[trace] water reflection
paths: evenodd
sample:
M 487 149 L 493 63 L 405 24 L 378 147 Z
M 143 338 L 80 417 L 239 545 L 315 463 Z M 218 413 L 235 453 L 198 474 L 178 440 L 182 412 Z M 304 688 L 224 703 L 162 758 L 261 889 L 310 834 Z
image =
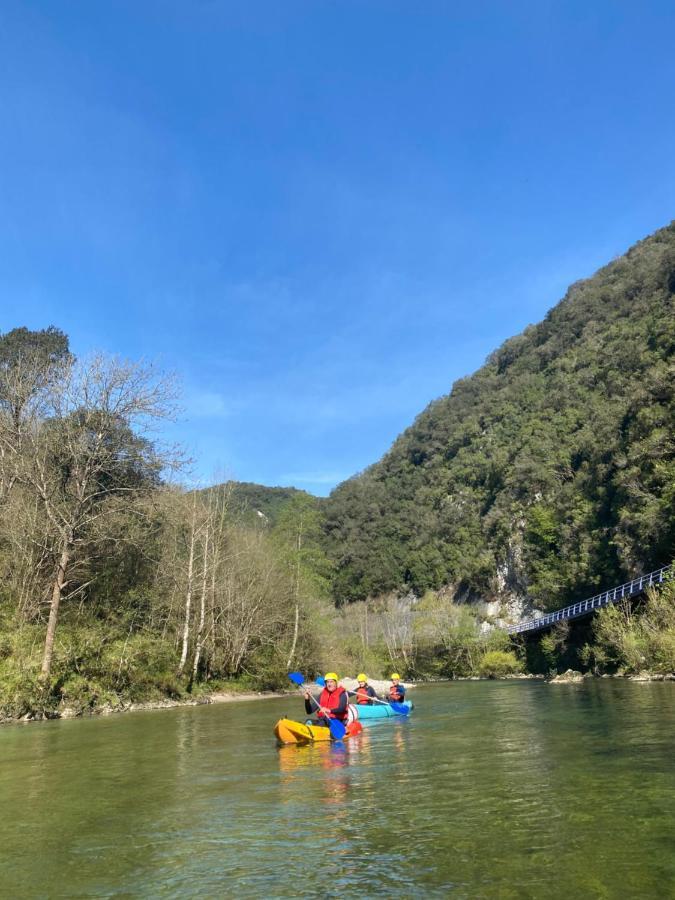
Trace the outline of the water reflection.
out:
M 346 763 L 348 751 L 344 744 L 326 741 L 305 745 L 283 745 L 278 748 L 278 756 L 281 772 L 292 778 L 298 769 L 318 766 L 324 769 L 330 770 L 336 767 L 343 767 Z
M 298 782 L 305 784 L 307 780 L 307 769 L 313 770 L 318 777 L 312 777 L 310 782 L 312 791 L 335 815 L 337 825 L 347 814 L 347 803 L 351 782 L 350 764 L 355 754 L 353 738 L 348 743 L 320 742 L 308 745 L 281 746 L 278 750 L 278 756 L 282 787 L 291 788 L 282 793 L 282 802 L 296 802 L 295 788 Z

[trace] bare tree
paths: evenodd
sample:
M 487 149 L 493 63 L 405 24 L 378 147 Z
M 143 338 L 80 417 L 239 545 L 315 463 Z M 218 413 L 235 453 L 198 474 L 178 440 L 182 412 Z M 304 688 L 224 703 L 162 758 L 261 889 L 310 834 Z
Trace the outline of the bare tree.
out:
M 195 642 L 195 648 L 191 681 L 197 678 L 206 640 L 214 630 L 214 599 L 216 592 L 218 565 L 222 556 L 226 519 L 227 502 L 232 488 L 222 487 L 215 491 L 210 491 L 206 503 L 206 514 L 204 528 L 202 577 L 200 597 L 200 610 Z M 211 627 L 206 631 L 207 604 L 210 609 Z
M 182 675 L 187 660 L 189 641 L 194 581 L 194 568 L 195 550 L 197 539 L 197 493 L 193 492 L 192 512 L 190 532 L 187 571 L 187 579 L 185 599 L 184 617 L 181 655 L 177 674 Z
M 384 608 L 381 621 L 383 637 L 392 663 L 397 665 L 397 661 L 401 661 L 408 667 L 414 651 L 413 617 L 410 595 L 403 597 L 391 593 L 384 598 Z
M 303 519 L 301 515 L 298 524 L 295 567 L 294 602 L 294 619 L 293 638 L 286 666 L 286 669 L 290 671 L 292 662 L 295 655 L 299 630 L 300 610 L 300 565 L 302 545 L 303 529 Z
M 203 640 L 206 612 L 207 586 L 207 580 L 210 560 L 209 557 L 209 543 L 211 522 L 209 517 L 205 523 L 204 530 L 202 573 L 200 597 L 200 609 L 195 641 L 195 651 L 194 655 L 191 682 L 197 677 L 203 646 Z

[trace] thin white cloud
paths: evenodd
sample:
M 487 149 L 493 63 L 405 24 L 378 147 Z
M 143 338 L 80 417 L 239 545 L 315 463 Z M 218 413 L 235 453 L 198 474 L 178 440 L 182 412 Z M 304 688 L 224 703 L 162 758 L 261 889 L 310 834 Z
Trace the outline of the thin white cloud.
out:
M 187 403 L 187 411 L 192 417 L 199 418 L 216 418 L 220 419 L 229 417 L 233 412 L 226 402 L 224 397 L 220 393 L 208 391 L 199 391 L 191 394 Z
M 308 472 L 304 473 L 288 473 L 281 476 L 280 483 L 301 484 L 334 485 L 344 480 L 354 473 L 345 474 L 344 472 Z

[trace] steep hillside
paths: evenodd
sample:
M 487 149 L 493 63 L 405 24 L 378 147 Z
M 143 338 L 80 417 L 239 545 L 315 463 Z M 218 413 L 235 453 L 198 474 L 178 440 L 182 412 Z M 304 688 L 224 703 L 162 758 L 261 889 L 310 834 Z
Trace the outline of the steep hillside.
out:
M 327 535 L 336 566 L 335 595 L 339 603 L 409 587 L 417 593 L 446 584 L 487 597 L 525 596 L 549 609 L 629 575 L 661 564 L 673 557 L 675 541 L 675 369 L 675 226 L 674 222 L 637 245 L 589 279 L 575 284 L 543 321 L 504 343 L 473 376 L 456 382 L 450 394 L 431 403 L 380 462 L 337 488 L 327 502 Z

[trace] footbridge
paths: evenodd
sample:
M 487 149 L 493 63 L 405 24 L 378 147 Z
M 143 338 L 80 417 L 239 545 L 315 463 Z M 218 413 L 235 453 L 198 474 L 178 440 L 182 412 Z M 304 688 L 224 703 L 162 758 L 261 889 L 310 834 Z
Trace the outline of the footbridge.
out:
M 633 597 L 642 593 L 649 587 L 663 583 L 675 574 L 675 564 L 671 564 L 644 575 L 587 599 L 562 608 L 556 611 L 542 615 L 520 624 L 506 627 L 506 631 L 511 634 L 536 631 L 552 626 L 557 622 L 574 619 L 588 614 L 596 610 L 618 602 L 625 598 Z

